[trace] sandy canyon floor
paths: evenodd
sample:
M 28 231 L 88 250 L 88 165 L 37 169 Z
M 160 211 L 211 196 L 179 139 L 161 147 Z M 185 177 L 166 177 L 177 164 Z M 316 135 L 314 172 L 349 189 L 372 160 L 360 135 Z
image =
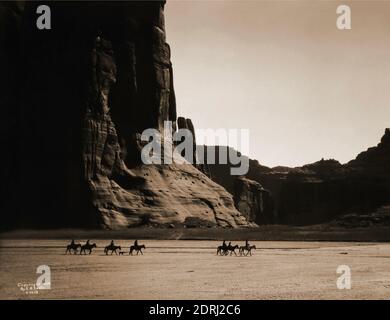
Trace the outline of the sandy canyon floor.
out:
M 143 256 L 115 255 L 105 256 L 102 248 L 110 242 L 102 239 L 95 241 L 98 247 L 90 256 L 65 255 L 66 240 L 33 240 L 12 239 L 0 241 L 0 299 L 7 299 L 390 299 L 390 243 L 376 243 L 257 241 L 252 242 L 258 248 L 251 257 L 229 256 L 217 256 L 215 248 L 221 243 L 216 241 L 167 240 L 139 240 L 147 246 Z M 39 265 L 46 265 L 50 267 L 51 277 L 51 290 L 35 290 L 28 286 L 34 284 L 39 276 L 36 272 Z M 336 272 L 338 265 L 348 265 L 351 271 L 352 289 L 337 289 L 336 282 L 340 275 Z M 127 251 L 131 242 L 127 240 L 115 240 L 116 244 L 121 245 L 123 251 Z

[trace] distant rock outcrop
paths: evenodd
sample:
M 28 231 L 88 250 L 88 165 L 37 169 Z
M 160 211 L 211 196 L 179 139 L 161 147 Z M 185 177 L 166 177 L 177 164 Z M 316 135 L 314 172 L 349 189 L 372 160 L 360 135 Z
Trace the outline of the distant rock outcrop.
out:
M 207 164 L 207 169 L 206 173 L 209 177 L 222 186 L 233 195 L 235 206 L 248 220 L 256 223 L 257 224 L 269 224 L 274 222 L 274 206 L 273 199 L 269 191 L 264 188 L 258 181 L 251 180 L 248 176 L 237 176 L 231 174 L 231 168 L 235 166 L 230 163 L 229 158 L 229 153 L 236 153 L 242 155 L 234 149 L 224 146 L 204 146 L 205 151 L 203 155 L 203 162 L 206 162 L 208 153 L 215 152 L 215 164 Z M 221 159 L 226 157 L 220 155 L 225 154 L 228 161 L 226 164 L 221 164 Z M 252 166 L 254 162 L 250 161 L 250 166 Z M 201 154 L 198 154 L 198 158 L 200 158 Z
M 249 214 L 253 220 L 259 223 L 274 223 L 302 225 L 319 223 L 329 221 L 341 215 L 350 214 L 357 217 L 375 212 L 380 207 L 390 204 L 390 130 L 387 128 L 379 144 L 358 155 L 355 159 L 344 165 L 335 160 L 323 160 L 297 168 L 281 167 L 270 168 L 260 165 L 257 160 L 250 160 L 249 170 L 245 177 L 244 181 L 248 179 L 258 182 L 269 193 L 268 208 L 273 208 L 265 211 L 258 206 L 259 198 L 255 196 L 256 192 L 237 192 L 233 187 L 236 183 L 245 185 L 244 190 L 257 189 L 252 182 L 243 184 L 241 179 L 229 175 L 229 165 L 211 165 L 210 169 L 212 178 L 223 186 L 234 195 L 236 206 L 245 214 Z
M 273 202 L 269 191 L 265 190 L 258 182 L 242 177 L 240 177 L 235 180 L 234 192 L 233 192 L 235 204 L 237 209 L 250 221 L 256 222 L 258 224 L 269 224 L 273 222 L 272 219 Z
M 170 120 L 176 126 L 176 107 L 170 49 L 165 40 L 164 15 L 164 1 L 94 2 L 93 7 L 87 2 L 66 2 L 52 1 L 44 3 L 51 7 L 53 29 L 49 30 L 37 30 L 36 22 L 38 2 L 0 3 L 1 22 L 6 21 L 0 35 L 2 59 L 12 77 L 7 85 L 8 90 L 6 106 L 10 111 L 5 122 L 11 124 L 6 133 L 7 142 L 13 146 L 9 150 L 10 161 L 5 164 L 1 177 L 5 177 L 8 169 L 14 168 L 6 182 L 9 188 L 2 212 L 6 212 L 2 227 L 82 227 L 124 228 L 141 225 L 170 225 L 243 227 L 252 225 L 235 208 L 233 198 L 227 191 L 190 164 L 148 165 L 141 163 L 140 156 L 144 142 L 139 138 L 144 129 L 154 128 L 162 132 L 165 120 Z M 186 128 L 193 130 L 192 123 L 187 119 Z

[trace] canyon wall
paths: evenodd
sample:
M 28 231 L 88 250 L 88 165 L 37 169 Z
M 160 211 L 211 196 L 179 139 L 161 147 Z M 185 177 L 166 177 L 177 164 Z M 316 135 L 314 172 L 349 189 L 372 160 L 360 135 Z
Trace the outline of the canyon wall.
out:
M 260 165 L 257 160 L 250 160 L 249 170 L 243 179 L 229 175 L 229 165 L 210 165 L 210 176 L 233 194 L 238 208 L 243 212 L 251 211 L 252 220 L 260 224 L 269 223 L 303 225 L 327 222 L 343 215 L 352 215 L 354 220 L 358 220 L 360 216 L 367 218 L 367 214 L 375 214 L 376 219 L 385 220 L 378 217 L 378 212 L 388 212 L 384 209 L 390 204 L 390 129 L 386 129 L 384 134 L 379 144 L 361 153 L 353 160 L 343 165 L 335 160 L 323 160 L 297 168 L 281 167 L 270 168 Z M 241 185 L 248 179 L 247 186 L 238 188 L 247 191 L 241 192 L 234 188 L 236 184 Z M 260 187 L 269 194 L 258 195 Z M 258 199 L 267 199 L 263 204 L 259 206 L 262 202 Z
M 68 227 L 121 228 L 144 225 L 159 226 L 198 226 L 245 227 L 252 225 L 235 208 L 233 198 L 226 190 L 189 163 L 145 165 L 141 161 L 141 149 L 147 142 L 140 140 L 143 129 L 154 128 L 162 134 L 164 121 L 172 121 L 175 129 L 177 116 L 170 48 L 165 39 L 164 14 L 164 1 L 72 2 L 49 1 L 52 30 L 39 30 L 36 26 L 36 8 L 41 2 L 21 2 L 1 2 L 0 7 L 1 20 L 4 27 L 1 31 L 1 62 L 10 77 L 3 86 L 8 127 L 4 128 L 9 157 L 2 166 L 6 199 L 2 202 L 3 227 Z
M 141 133 L 148 128 L 155 128 L 162 134 L 164 121 L 169 120 L 176 127 L 195 131 L 191 120 L 177 116 L 170 48 L 166 42 L 163 1 L 73 2 L 48 1 L 52 16 L 52 30 L 40 30 L 36 28 L 36 7 L 44 2 L 2 1 L 0 5 L 0 67 L 2 71 L 0 102 L 5 120 L 0 128 L 3 155 L 0 161 L 3 199 L 0 203 L 0 211 L 3 217 L 2 228 L 49 227 L 125 228 L 134 226 L 245 227 L 268 223 L 307 224 L 325 222 L 344 214 L 365 214 L 376 211 L 390 203 L 390 132 L 388 128 L 379 144 L 358 155 L 353 161 L 343 165 L 334 160 L 323 160 L 298 168 L 279 167 L 269 168 L 261 165 L 255 160 L 250 160 L 249 172 L 243 177 L 231 176 L 229 164 L 190 164 L 179 154 L 174 155 L 181 163 L 146 165 L 141 162 L 141 151 L 146 142 L 141 140 Z M 193 140 L 193 156 L 199 160 Z M 217 153 L 227 147 L 217 147 Z

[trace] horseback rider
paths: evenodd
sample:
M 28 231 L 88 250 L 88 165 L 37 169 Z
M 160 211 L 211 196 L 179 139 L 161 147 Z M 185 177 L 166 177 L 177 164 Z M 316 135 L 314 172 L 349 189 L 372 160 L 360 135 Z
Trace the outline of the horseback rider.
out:
M 249 241 L 247 240 L 246 239 L 245 244 L 246 248 L 249 248 L 250 244 L 249 246 Z
M 226 248 L 227 247 L 226 242 L 227 241 L 223 240 L 222 247 Z
M 71 246 L 74 246 L 75 244 L 75 242 L 73 238 L 71 241 Z
M 138 241 L 137 238 L 134 242 L 134 247 L 138 247 Z
M 114 240 L 111 240 L 110 246 L 113 247 L 114 245 Z
M 89 245 L 90 244 L 90 240 L 88 239 L 86 243 L 86 245 Z

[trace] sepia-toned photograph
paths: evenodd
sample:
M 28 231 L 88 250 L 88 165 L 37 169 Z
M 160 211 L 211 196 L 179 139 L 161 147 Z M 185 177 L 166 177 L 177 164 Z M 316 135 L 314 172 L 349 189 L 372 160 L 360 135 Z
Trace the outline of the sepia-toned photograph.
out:
M 1 109 L 0 300 L 153 300 L 144 314 L 183 317 L 193 315 L 231 315 L 231 320 L 242 312 L 241 300 L 390 300 L 390 1 L 241 0 L 91 1 L 20 1 L 0 1 L 0 103 Z M 209 301 L 188 311 L 174 300 Z M 157 303 L 164 300 L 173 301 L 169 308 Z

